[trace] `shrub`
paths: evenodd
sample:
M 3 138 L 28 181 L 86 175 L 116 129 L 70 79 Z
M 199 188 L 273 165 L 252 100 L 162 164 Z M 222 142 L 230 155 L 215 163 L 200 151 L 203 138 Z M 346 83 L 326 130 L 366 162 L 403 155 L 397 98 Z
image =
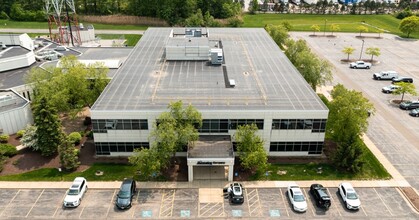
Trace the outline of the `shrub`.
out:
M 25 130 L 19 130 L 16 134 L 17 138 L 20 138 L 24 135 L 25 131 Z
M 9 138 L 9 135 L 5 134 L 1 135 L 0 136 L 0 143 L 7 143 Z
M 79 144 L 81 140 L 81 136 L 80 133 L 76 132 L 73 132 L 69 134 L 68 137 L 70 142 L 76 145 L 78 145 Z
M 237 16 L 233 17 L 232 17 L 228 19 L 228 26 L 233 27 L 240 27 L 242 26 L 244 22 L 243 22 L 242 18 L 241 18 Z
M 10 19 L 6 12 L 2 11 L 0 13 L 0 19 L 7 20 L 9 20 Z
M 5 156 L 10 157 L 16 155 L 18 152 L 15 146 L 8 144 L 0 144 L 0 156 Z
M 93 139 L 93 131 L 91 131 L 86 134 L 87 138 L 92 139 Z

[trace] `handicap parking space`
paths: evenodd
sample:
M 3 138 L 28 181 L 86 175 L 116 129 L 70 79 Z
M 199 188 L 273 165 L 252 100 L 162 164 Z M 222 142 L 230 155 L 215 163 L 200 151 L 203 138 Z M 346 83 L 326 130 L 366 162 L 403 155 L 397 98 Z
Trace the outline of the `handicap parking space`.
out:
M 262 216 L 273 217 L 275 217 L 288 216 L 288 212 L 286 204 L 285 196 L 279 188 L 262 188 L 258 190 Z
M 136 205 L 130 209 L 134 209 L 134 211 L 132 215 L 132 217 L 136 219 L 143 218 L 159 218 L 160 209 L 160 205 L 162 200 L 162 194 L 164 190 L 154 189 L 138 189 L 137 197 L 136 201 Z
M 173 213 L 172 217 L 183 218 L 195 217 L 198 216 L 198 189 L 177 189 L 175 193 L 174 203 L 173 208 Z

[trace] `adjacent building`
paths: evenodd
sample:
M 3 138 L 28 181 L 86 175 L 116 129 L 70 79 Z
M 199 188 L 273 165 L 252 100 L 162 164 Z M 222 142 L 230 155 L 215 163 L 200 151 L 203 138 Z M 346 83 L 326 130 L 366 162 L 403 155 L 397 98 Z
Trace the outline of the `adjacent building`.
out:
M 28 124 L 32 124 L 33 120 L 32 113 L 29 100 L 25 98 L 18 93 L 11 89 L 0 90 L 0 134 L 13 134 L 20 130 L 25 128 Z

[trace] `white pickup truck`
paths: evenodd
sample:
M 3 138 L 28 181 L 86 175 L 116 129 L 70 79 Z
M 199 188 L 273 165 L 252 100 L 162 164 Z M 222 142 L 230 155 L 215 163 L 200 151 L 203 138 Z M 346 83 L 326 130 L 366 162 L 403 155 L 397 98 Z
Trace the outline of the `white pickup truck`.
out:
M 362 61 L 358 61 L 350 63 L 350 66 L 348 67 L 356 69 L 360 69 L 362 68 L 367 69 L 371 68 L 372 64 L 367 62 Z

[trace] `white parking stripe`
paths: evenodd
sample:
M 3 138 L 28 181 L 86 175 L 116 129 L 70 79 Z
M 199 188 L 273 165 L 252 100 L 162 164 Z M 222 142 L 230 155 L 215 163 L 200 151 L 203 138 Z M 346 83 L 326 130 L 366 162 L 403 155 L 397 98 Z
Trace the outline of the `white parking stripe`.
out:
M 374 190 L 377 194 L 380 199 L 383 203 L 384 205 L 390 213 L 392 217 L 393 216 L 394 216 L 390 209 L 387 205 L 385 201 L 384 201 L 380 195 L 376 190 L 376 188 L 373 188 Z
M 3 210 L 0 215 L 1 217 L 3 214 L 3 213 L 11 203 L 16 197 L 19 193 L 20 192 L 20 188 L 14 196 L 9 202 Z
M 113 204 L 114 199 L 116 192 L 116 191 L 115 189 L 109 205 L 106 216 L 108 216 L 110 209 Z
M 283 201 L 284 203 L 284 205 L 286 205 L 286 204 L 283 193 L 282 192 L 281 188 L 279 188 L 280 193 Z M 286 211 L 288 218 L 290 216 L 288 210 L 288 209 L 289 208 L 285 207 L 285 211 Z
M 332 194 L 328 188 L 326 188 L 330 196 L 331 200 L 331 206 L 336 206 L 336 210 L 337 210 L 340 217 L 342 217 L 342 214 L 341 214 L 337 205 L 337 202 L 339 201 L 339 196 L 337 200 L 338 200 L 338 201 L 335 201 L 332 195 Z
M 305 189 L 304 191 L 302 188 L 302 190 L 305 195 L 306 200 L 307 204 L 307 210 L 309 208 L 308 201 L 309 203 L 309 198 L 307 193 Z M 311 209 L 313 216 L 315 216 L 315 212 L 314 211 L 316 208 L 315 207 Z M 316 206 L 316 204 L 313 205 Z
M 53 215 L 52 217 L 54 217 L 56 214 L 58 210 L 59 209 L 63 207 L 63 202 L 67 193 L 67 191 L 65 191 L 65 193 L 61 200 L 61 203 L 59 203 L 57 208 L 56 209 L 56 210 Z
M 37 202 L 40 198 L 45 190 L 46 189 L 43 189 L 39 196 L 38 196 L 36 200 L 28 212 L 26 216 L 27 218 L 29 214 L 32 210 L 36 204 Z

